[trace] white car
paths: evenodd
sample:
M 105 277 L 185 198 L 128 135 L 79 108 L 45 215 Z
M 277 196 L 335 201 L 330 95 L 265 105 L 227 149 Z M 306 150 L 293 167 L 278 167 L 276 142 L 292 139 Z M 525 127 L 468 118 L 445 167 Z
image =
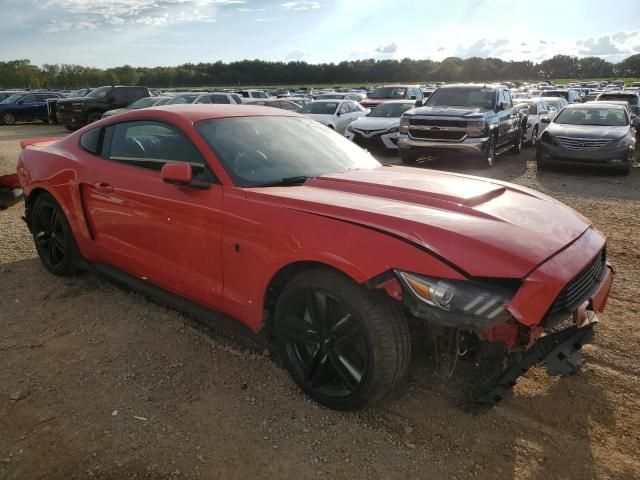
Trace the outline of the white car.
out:
M 400 123 L 400 119 L 403 113 L 415 107 L 415 100 L 397 100 L 383 103 L 372 110 L 366 115 L 357 119 L 346 128 L 345 137 L 364 148 L 386 147 L 388 149 L 397 149 L 397 139 Z
M 331 128 L 340 133 L 344 133 L 347 126 L 353 121 L 369 112 L 369 110 L 364 108 L 354 101 L 326 100 L 318 100 L 309 103 L 299 110 L 299 113 L 315 120 Z
M 212 93 L 192 92 L 178 94 L 166 103 L 167 105 L 176 104 L 242 104 L 243 102 L 242 98 L 237 93 L 215 92 Z
M 545 117 L 553 118 L 556 114 L 555 110 L 548 105 L 545 101 L 538 98 L 531 99 L 526 99 L 518 100 L 516 108 L 520 109 L 524 108 L 528 109 L 526 130 L 524 132 L 523 137 L 523 141 L 535 147 L 537 140 L 548 124 L 541 121 Z
M 569 103 L 565 98 L 561 97 L 547 97 L 541 96 L 538 100 L 544 101 L 552 110 L 548 116 L 552 119 Z

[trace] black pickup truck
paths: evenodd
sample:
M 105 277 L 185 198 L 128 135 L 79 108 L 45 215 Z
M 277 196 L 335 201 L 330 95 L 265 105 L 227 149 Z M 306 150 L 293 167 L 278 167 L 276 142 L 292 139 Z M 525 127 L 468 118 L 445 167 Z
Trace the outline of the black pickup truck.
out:
M 419 160 L 427 160 L 433 158 L 470 155 L 483 159 L 487 166 L 492 167 L 496 156 L 507 151 L 519 153 L 522 147 L 522 114 L 514 107 L 509 89 L 500 85 L 466 84 L 441 86 L 429 97 L 424 106 L 407 111 L 402 117 L 398 139 L 399 154 L 403 163 L 412 164 Z
M 73 130 L 100 119 L 103 113 L 109 110 L 119 108 L 123 108 L 132 103 L 142 98 L 152 96 L 151 92 L 147 87 L 135 86 L 105 86 L 94 89 L 84 97 L 69 98 L 58 101 L 56 105 L 57 113 L 57 122 L 70 130 Z

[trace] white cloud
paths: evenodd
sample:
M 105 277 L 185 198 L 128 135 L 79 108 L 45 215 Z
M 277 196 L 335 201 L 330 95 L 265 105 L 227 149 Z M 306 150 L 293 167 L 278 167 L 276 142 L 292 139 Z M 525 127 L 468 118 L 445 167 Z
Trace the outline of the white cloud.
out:
M 101 26 L 114 26 L 128 24 L 159 26 L 178 23 L 201 22 L 213 22 L 218 8 L 230 5 L 239 5 L 246 4 L 245 0 L 46 0 L 41 6 L 53 16 L 44 29 L 48 31 L 54 31 L 87 30 L 89 23 L 97 28 Z M 54 18 L 57 14 L 61 18 Z
M 308 1 L 305 0 L 301 1 L 291 1 L 279 4 L 280 6 L 286 9 L 291 10 L 297 10 L 301 11 L 308 10 L 316 10 L 321 8 L 321 4 L 316 1 Z
M 287 55 L 285 59 L 287 61 L 307 61 L 310 57 L 310 55 L 300 50 L 294 50 Z
M 386 54 L 392 54 L 398 51 L 398 45 L 394 42 L 391 43 L 387 45 L 382 45 L 376 48 L 375 52 Z

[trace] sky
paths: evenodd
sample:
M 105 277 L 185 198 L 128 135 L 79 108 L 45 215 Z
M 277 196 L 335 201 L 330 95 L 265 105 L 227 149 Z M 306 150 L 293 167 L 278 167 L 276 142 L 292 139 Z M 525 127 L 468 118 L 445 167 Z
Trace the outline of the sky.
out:
M 0 29 L 3 39 L 0 43 L 0 61 L 27 58 L 35 64 L 68 63 L 105 67 L 128 64 L 136 66 L 167 66 L 191 63 L 256 59 L 279 61 L 301 60 L 314 63 L 371 58 L 381 59 L 424 58 L 439 60 L 451 56 L 466 58 L 474 56 L 539 61 L 559 53 L 581 56 L 594 55 L 615 62 L 640 51 L 640 0 L 616 0 L 615 5 L 599 0 L 529 0 L 525 1 L 479 0 L 107 0 L 0 0 Z

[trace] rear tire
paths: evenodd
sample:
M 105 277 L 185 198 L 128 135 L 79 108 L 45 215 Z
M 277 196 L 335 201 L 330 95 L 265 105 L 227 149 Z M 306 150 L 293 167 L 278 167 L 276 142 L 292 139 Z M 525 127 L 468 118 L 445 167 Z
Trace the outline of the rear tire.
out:
M 2 115 L 2 123 L 5 125 L 13 125 L 16 123 L 16 119 L 15 115 L 11 112 L 4 112 Z
M 519 127 L 517 137 L 514 143 L 514 145 L 510 151 L 510 153 L 514 155 L 518 155 L 522 150 L 523 140 L 523 136 L 522 127 Z
M 68 276 L 76 273 L 79 266 L 80 256 L 72 230 L 61 208 L 52 196 L 47 193 L 42 193 L 37 197 L 31 211 L 31 228 L 37 252 L 43 264 L 48 271 L 59 276 Z
M 408 326 L 400 304 L 391 300 L 381 291 L 367 289 L 340 273 L 327 268 L 318 268 L 300 273 L 286 285 L 277 303 L 274 328 L 278 351 L 291 377 L 304 392 L 320 404 L 336 410 L 356 410 L 383 397 L 404 377 L 410 358 L 410 339 Z

